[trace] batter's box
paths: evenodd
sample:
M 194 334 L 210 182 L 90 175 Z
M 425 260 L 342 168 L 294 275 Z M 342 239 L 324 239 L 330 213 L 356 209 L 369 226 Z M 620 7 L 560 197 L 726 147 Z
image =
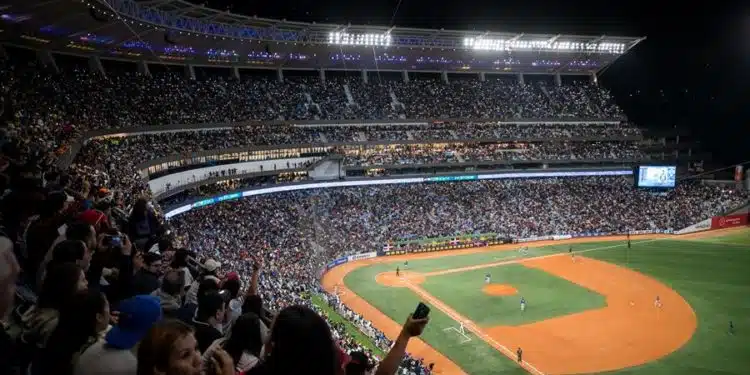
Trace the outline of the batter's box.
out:
M 464 344 L 472 341 L 471 337 L 469 337 L 467 333 L 463 324 L 461 324 L 457 327 L 449 327 L 444 329 L 443 331 L 447 333 L 449 332 L 453 335 L 457 335 L 459 338 L 459 344 Z

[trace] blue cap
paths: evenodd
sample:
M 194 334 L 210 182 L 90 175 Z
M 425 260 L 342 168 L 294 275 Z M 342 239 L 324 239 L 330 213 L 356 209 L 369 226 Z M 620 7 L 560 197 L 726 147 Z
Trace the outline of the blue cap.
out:
M 147 295 L 139 295 L 122 301 L 118 306 L 119 318 L 118 324 L 111 329 L 104 338 L 108 345 L 119 349 L 130 349 L 143 339 L 150 328 L 162 318 L 162 311 L 158 297 Z

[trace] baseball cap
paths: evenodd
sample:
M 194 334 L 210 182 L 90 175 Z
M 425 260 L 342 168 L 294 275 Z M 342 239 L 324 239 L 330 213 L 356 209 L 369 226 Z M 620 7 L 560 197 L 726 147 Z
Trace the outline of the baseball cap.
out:
M 203 268 L 209 272 L 213 272 L 220 268 L 222 264 L 213 259 L 209 259 L 203 264 Z
M 240 277 L 238 273 L 233 271 L 228 273 L 227 273 L 225 277 L 225 280 L 240 280 Z
M 113 327 L 105 337 L 106 344 L 119 349 L 131 349 L 143 338 L 152 326 L 162 318 L 162 311 L 159 298 L 154 296 L 146 295 L 138 295 L 122 301 L 118 306 L 119 316 L 118 324 Z

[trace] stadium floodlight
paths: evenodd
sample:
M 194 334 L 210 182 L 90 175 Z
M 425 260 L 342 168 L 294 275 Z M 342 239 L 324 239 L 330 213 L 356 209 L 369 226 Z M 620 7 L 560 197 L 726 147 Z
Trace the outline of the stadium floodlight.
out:
M 363 46 L 372 46 L 387 47 L 391 45 L 392 39 L 390 33 L 380 34 L 369 33 L 365 34 L 354 34 L 339 32 L 330 32 L 328 38 L 328 45 L 340 45 Z
M 510 40 L 481 38 L 472 38 L 468 37 L 464 39 L 464 48 L 482 51 L 512 51 L 535 50 L 544 50 L 562 52 L 568 51 L 575 52 L 584 52 L 623 54 L 626 46 L 622 43 L 590 43 L 566 41 L 538 40 Z

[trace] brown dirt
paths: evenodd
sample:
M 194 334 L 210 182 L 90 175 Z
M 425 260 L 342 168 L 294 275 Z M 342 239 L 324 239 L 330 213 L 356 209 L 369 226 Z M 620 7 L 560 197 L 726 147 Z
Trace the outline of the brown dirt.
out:
M 564 374 L 601 372 L 615 370 L 639 365 L 659 359 L 678 349 L 690 340 L 697 326 L 697 318 L 689 304 L 676 292 L 660 282 L 632 270 L 582 256 L 582 262 L 574 263 L 565 257 L 552 257 L 523 263 L 527 267 L 539 269 L 606 296 L 607 307 L 555 318 L 531 324 L 513 327 L 495 327 L 487 329 L 488 333 L 506 347 L 523 347 L 527 360 L 545 373 Z M 655 296 L 660 296 L 663 305 L 661 309 L 654 307 Z
M 391 272 L 386 272 L 376 275 L 376 282 L 382 285 L 392 287 L 407 287 L 407 284 L 420 284 L 425 281 L 426 277 L 422 274 L 415 272 L 405 271 L 401 271 L 399 276 L 397 276 L 395 271 Z
M 682 297 L 664 284 L 632 270 L 581 256 L 578 262 L 573 262 L 564 254 L 500 262 L 496 264 L 476 266 L 418 275 L 426 277 L 503 264 L 517 263 L 553 274 L 606 296 L 607 307 L 569 315 L 522 326 L 481 328 L 421 288 L 417 283 L 389 280 L 388 273 L 378 275 L 378 282 L 386 285 L 390 281 L 401 287 L 405 286 L 457 321 L 463 322 L 467 329 L 505 355 L 515 360 L 514 349 L 520 345 L 524 350 L 524 368 L 532 374 L 557 373 L 561 374 L 599 372 L 635 366 L 662 358 L 685 344 L 691 337 L 697 326 L 697 319 L 692 309 Z M 343 280 L 345 275 L 357 268 L 373 264 L 402 260 L 424 259 L 485 252 L 516 250 L 519 245 L 499 245 L 490 247 L 433 253 L 414 254 L 377 258 L 347 263 L 333 269 L 324 275 L 322 282 L 324 288 L 332 293 L 336 285 L 346 293 L 341 298 L 345 304 L 370 321 L 390 338 L 396 338 L 402 325 L 395 322 L 344 286 Z M 436 374 L 466 374 L 461 368 L 442 354 L 421 340 L 413 338 L 406 349 L 412 354 L 435 364 Z M 631 236 L 633 240 L 654 240 L 662 238 L 705 238 L 724 234 L 738 229 L 703 232 L 680 236 L 656 235 Z M 556 244 L 615 241 L 626 240 L 623 236 L 581 238 L 564 241 L 541 241 L 532 243 L 537 246 Z M 658 294 L 664 306 L 660 309 L 654 307 L 654 299 Z
M 501 284 L 487 284 L 482 289 L 483 293 L 492 296 L 508 296 L 517 294 L 517 289 L 509 285 Z

